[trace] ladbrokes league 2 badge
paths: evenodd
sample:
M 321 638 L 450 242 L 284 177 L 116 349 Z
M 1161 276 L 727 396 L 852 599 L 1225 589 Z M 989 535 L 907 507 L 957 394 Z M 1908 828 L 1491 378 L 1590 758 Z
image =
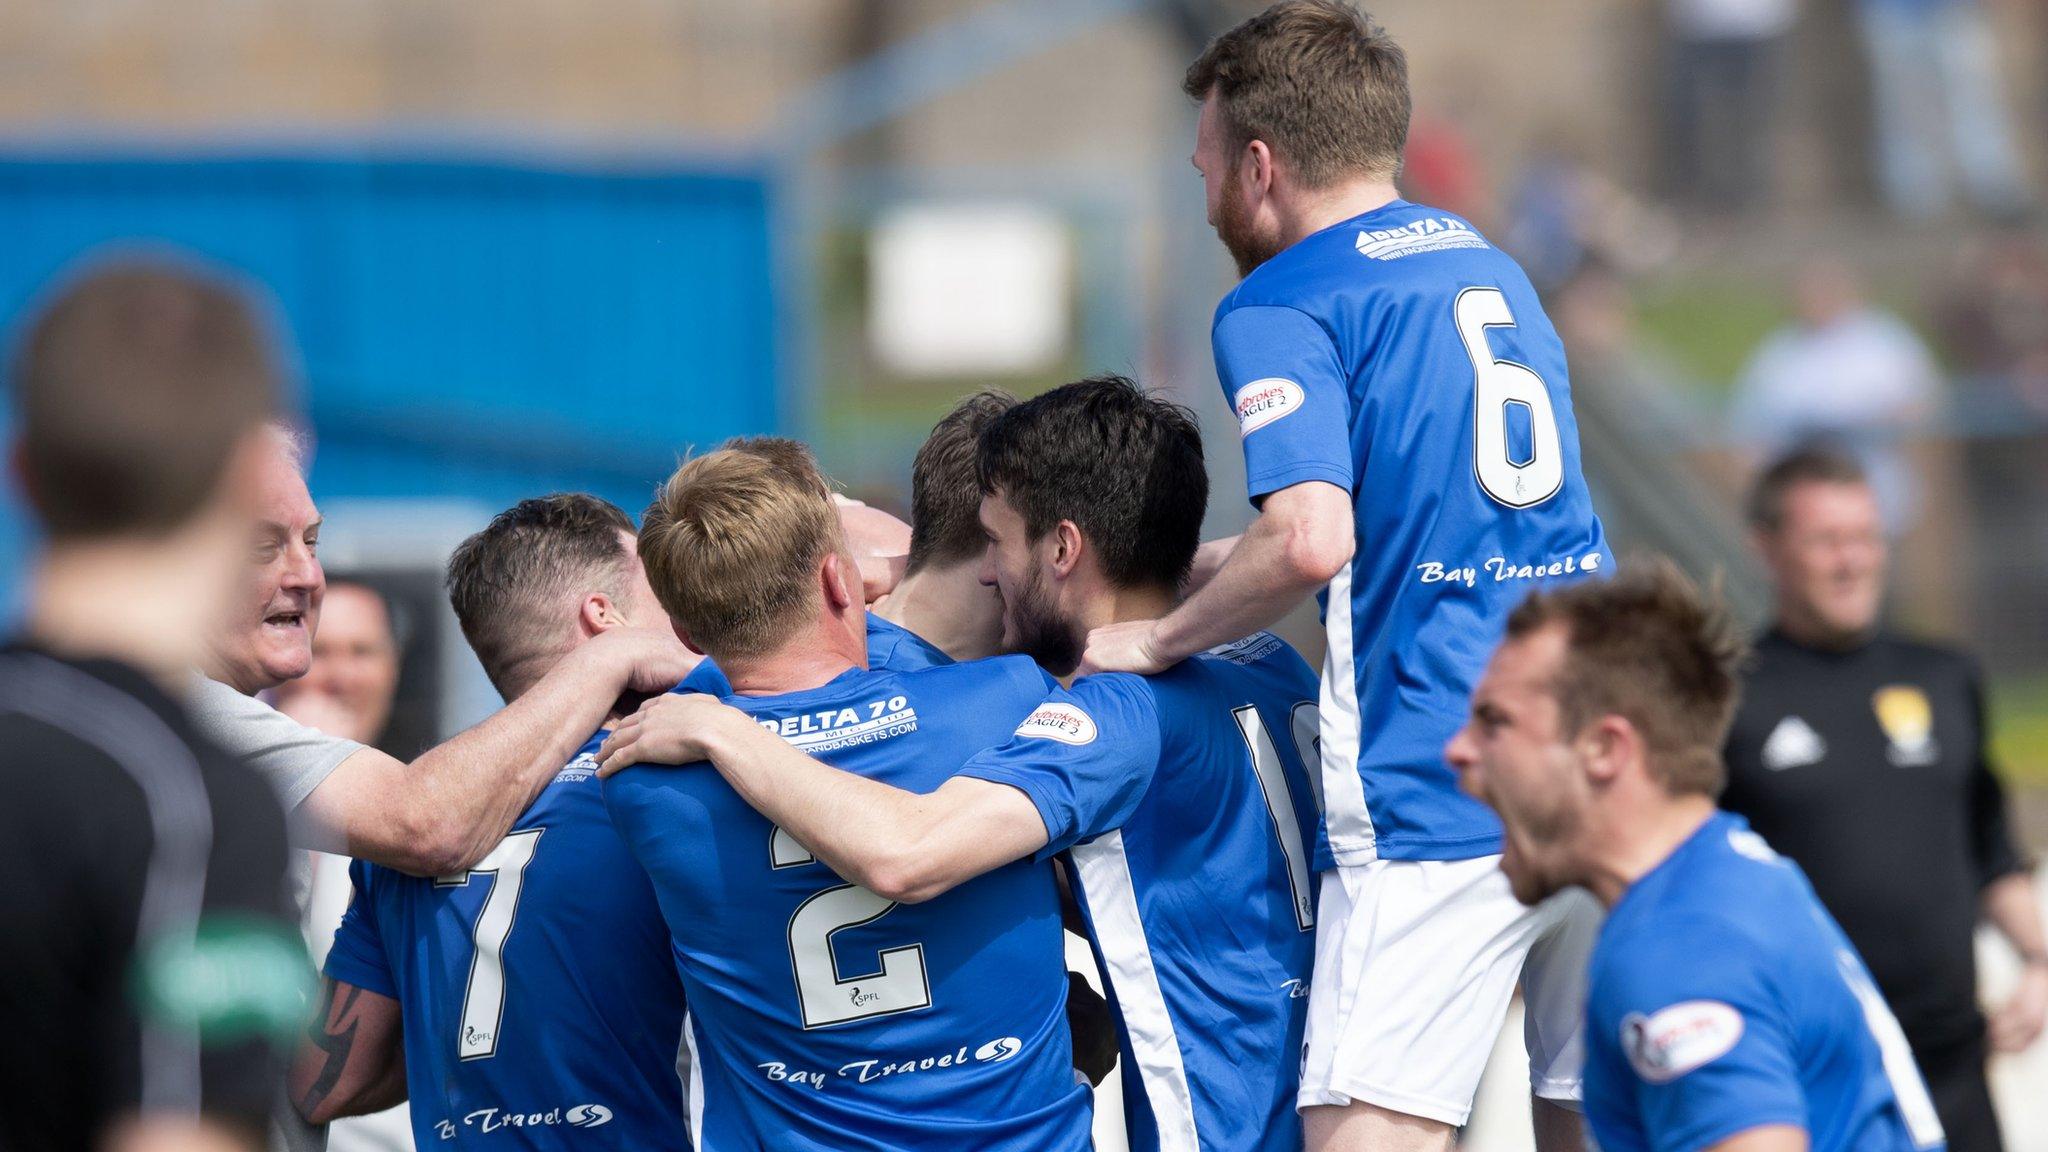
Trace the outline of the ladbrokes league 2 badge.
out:
M 1902 767 L 1918 767 L 1933 763 L 1939 755 L 1932 733 L 1932 707 L 1924 691 L 1916 686 L 1893 685 L 1880 688 L 1873 696 L 1874 712 L 1888 740 L 1887 757 L 1893 764 Z

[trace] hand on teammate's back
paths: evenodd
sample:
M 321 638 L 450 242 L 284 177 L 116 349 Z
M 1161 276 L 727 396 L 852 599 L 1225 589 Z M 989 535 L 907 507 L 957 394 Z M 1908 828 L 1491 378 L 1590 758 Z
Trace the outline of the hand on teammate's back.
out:
M 605 778 L 636 763 L 687 764 L 710 758 L 709 738 L 720 722 L 753 723 L 742 713 L 715 698 L 701 693 L 663 694 L 647 701 L 616 728 L 599 749 L 599 776 Z
M 1154 648 L 1157 620 L 1115 623 L 1090 631 L 1076 677 L 1100 672 L 1119 671 L 1147 675 L 1162 672 L 1174 662 L 1160 659 Z

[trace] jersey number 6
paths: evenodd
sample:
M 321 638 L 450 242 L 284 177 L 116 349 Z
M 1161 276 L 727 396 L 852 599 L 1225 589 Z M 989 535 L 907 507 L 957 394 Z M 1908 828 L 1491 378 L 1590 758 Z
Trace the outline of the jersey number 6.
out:
M 1516 326 L 1505 296 L 1497 287 L 1471 287 L 1460 292 L 1454 306 L 1455 325 L 1475 372 L 1473 465 L 1477 483 L 1490 498 L 1512 509 L 1528 508 L 1549 499 L 1560 490 L 1563 479 L 1563 460 L 1556 417 L 1545 382 L 1529 367 L 1495 357 L 1485 333 L 1489 328 Z M 1519 461 L 1509 439 L 1509 407 L 1518 406 L 1526 411 L 1530 435 L 1530 452 Z

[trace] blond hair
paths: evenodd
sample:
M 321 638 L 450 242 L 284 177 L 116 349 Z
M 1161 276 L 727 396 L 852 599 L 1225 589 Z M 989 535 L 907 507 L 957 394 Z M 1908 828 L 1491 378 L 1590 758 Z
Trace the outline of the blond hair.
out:
M 756 656 L 776 648 L 819 607 L 814 575 L 827 554 L 844 548 L 840 526 L 826 483 L 808 449 L 793 441 L 764 438 L 737 442 L 683 463 L 663 485 L 644 514 L 638 547 L 648 579 L 664 609 L 698 646 L 718 660 Z

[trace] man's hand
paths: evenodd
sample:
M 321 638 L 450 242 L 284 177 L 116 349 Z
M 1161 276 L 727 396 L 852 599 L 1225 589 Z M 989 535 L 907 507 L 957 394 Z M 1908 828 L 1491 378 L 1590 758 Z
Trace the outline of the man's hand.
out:
M 683 645 L 670 630 L 644 627 L 617 627 L 598 634 L 585 643 L 591 658 L 606 661 L 606 666 L 619 669 L 623 676 L 622 693 L 666 693 L 684 679 L 704 658 Z
M 599 749 L 599 776 L 604 779 L 627 767 L 639 763 L 684 765 L 709 759 L 721 723 L 753 723 L 745 714 L 704 693 L 663 694 L 647 701 L 612 732 Z
M 1145 620 L 1117 623 L 1095 629 L 1089 634 L 1081 661 L 1076 671 L 1076 677 L 1102 672 L 1117 671 L 1147 675 L 1160 673 L 1177 661 L 1160 658 L 1157 646 L 1157 620 Z
M 2018 1053 L 2028 1048 L 2039 1038 L 2048 1019 L 2048 967 L 2035 962 L 2026 966 L 2016 989 L 1989 1018 L 1989 1039 L 1994 1050 L 2003 1053 Z
M 891 514 L 835 493 L 834 499 L 845 535 L 862 575 L 864 600 L 871 604 L 893 590 L 904 574 L 911 533 L 909 525 Z

